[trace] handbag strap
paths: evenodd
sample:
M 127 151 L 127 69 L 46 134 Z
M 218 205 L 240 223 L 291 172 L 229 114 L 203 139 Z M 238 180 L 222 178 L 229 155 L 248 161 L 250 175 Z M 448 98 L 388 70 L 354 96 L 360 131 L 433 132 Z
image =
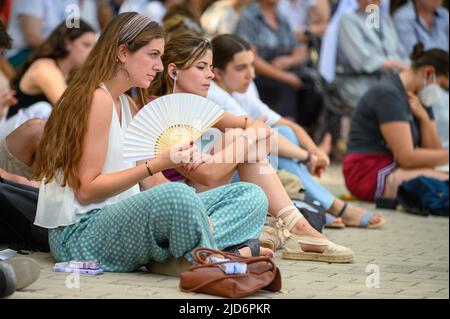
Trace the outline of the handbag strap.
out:
M 273 262 L 270 257 L 263 256 L 249 257 L 245 257 L 238 255 L 218 250 L 215 249 L 196 247 L 192 253 L 195 261 L 199 264 L 211 264 L 206 260 L 208 256 L 215 254 L 216 255 L 223 255 L 221 256 L 226 257 L 232 261 L 237 261 L 246 263 L 250 263 L 258 261 L 265 260 L 271 263 L 275 266 Z M 202 258 L 202 254 L 204 255 Z
M 234 262 L 240 262 L 248 264 L 251 264 L 262 261 L 266 261 L 272 265 L 271 271 L 275 277 L 277 267 L 272 259 L 272 258 L 266 256 L 252 257 L 246 257 L 240 256 L 217 250 L 206 248 L 197 248 L 193 250 L 194 259 L 199 262 L 188 269 L 193 270 L 202 268 L 215 267 L 219 265 Z M 201 258 L 200 253 L 205 252 L 211 254 L 219 254 L 225 257 L 230 257 L 230 260 L 212 263 L 206 262 L 205 258 Z

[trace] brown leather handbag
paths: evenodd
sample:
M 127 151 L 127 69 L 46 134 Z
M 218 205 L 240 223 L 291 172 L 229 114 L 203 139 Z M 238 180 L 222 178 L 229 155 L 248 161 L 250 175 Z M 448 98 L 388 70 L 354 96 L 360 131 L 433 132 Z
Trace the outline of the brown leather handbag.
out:
M 193 252 L 194 259 L 197 263 L 180 275 L 180 290 L 184 292 L 196 292 L 203 293 L 230 298 L 242 298 L 253 294 L 260 290 L 264 290 L 276 292 L 281 290 L 281 277 L 279 269 L 270 257 L 263 256 L 257 257 L 244 257 L 217 250 L 202 248 L 196 248 Z M 247 264 L 247 272 L 244 274 L 226 274 L 218 265 L 228 262 L 238 262 Z M 230 261 L 225 262 L 209 263 L 206 258 L 212 254 L 217 255 L 221 255 Z

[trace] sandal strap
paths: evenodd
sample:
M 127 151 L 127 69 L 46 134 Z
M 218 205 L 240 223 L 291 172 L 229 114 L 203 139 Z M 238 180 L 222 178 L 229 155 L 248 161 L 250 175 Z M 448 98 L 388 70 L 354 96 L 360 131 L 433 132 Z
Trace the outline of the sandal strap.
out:
M 316 237 L 308 236 L 300 236 L 293 234 L 291 234 L 290 237 L 296 240 L 298 243 L 312 245 L 317 245 L 328 246 L 332 243 L 327 239 L 317 238 Z
M 304 218 L 304 217 L 301 213 L 296 206 L 292 205 L 285 207 L 279 211 L 276 215 L 277 218 L 281 218 L 289 231 L 293 228 L 300 219 Z M 290 212 L 287 214 L 285 213 Z M 285 215 L 282 217 L 280 216 Z
M 336 216 L 337 217 L 341 217 L 346 210 L 348 206 L 348 204 L 349 203 L 345 202 L 344 205 L 341 210 L 340 210 Z
M 260 243 L 258 239 L 250 239 L 245 242 L 241 244 L 236 245 L 225 248 L 223 251 L 232 253 L 240 256 L 241 255 L 239 250 L 243 248 L 247 247 L 251 250 L 251 255 L 255 257 L 260 256 Z
M 276 218 L 280 218 L 281 216 L 282 215 L 287 212 L 294 209 L 297 209 L 295 205 L 291 205 L 287 206 L 278 211 L 275 216 Z
M 323 254 L 328 255 L 344 254 L 352 251 L 349 248 L 336 244 L 327 239 L 318 238 L 309 236 L 300 236 L 292 234 L 288 237 L 293 241 L 287 240 L 286 243 L 286 247 L 292 251 L 296 251 L 303 252 L 299 244 L 306 244 L 311 245 L 322 246 L 326 246 L 325 250 L 324 250 Z
M 368 225 L 370 221 L 374 215 L 373 213 L 369 211 L 365 211 L 363 216 L 360 221 L 359 226 L 361 228 L 367 228 Z

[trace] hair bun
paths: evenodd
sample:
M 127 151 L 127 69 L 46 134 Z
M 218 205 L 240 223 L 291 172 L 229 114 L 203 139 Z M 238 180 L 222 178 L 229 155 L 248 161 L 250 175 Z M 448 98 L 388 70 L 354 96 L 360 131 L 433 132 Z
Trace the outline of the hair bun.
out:
M 419 42 L 418 43 L 417 42 L 413 48 L 413 50 L 411 56 L 411 60 L 413 61 L 417 61 L 425 52 L 423 43 Z

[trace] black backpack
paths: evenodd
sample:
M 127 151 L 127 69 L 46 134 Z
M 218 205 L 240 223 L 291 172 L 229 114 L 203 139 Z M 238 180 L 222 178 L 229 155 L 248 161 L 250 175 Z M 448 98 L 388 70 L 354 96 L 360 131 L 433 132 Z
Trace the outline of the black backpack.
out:
M 420 176 L 400 185 L 398 192 L 397 199 L 398 203 L 403 206 L 406 212 L 413 214 L 424 216 L 432 215 L 443 216 L 449 216 L 449 181 L 444 181 L 424 176 Z
M 321 204 L 317 201 L 306 195 L 303 201 L 297 200 L 293 200 L 294 204 L 299 210 L 313 228 L 322 233 L 324 227 L 326 223 L 326 211 Z
M 20 184 L 4 179 L 0 177 L 0 243 L 8 244 L 10 248 L 17 251 L 22 250 L 44 251 L 49 252 L 48 237 L 48 230 L 44 228 L 34 225 L 37 206 L 39 189 L 32 187 Z

